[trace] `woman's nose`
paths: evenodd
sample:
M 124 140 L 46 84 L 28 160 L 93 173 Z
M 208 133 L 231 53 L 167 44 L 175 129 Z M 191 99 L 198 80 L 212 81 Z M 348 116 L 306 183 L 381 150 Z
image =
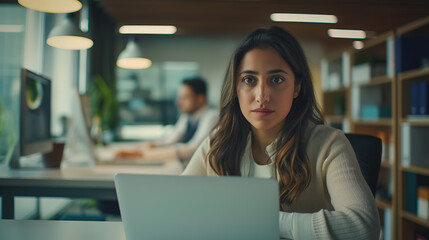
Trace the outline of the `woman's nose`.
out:
M 267 84 L 261 83 L 257 88 L 256 101 L 261 104 L 266 103 L 264 102 L 269 102 L 270 98 L 270 94 L 269 89 L 266 85 Z

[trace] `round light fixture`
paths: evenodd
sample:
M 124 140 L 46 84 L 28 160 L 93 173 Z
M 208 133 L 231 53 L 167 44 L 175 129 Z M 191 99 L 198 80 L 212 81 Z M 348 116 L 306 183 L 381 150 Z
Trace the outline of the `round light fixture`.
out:
M 116 65 L 121 68 L 132 69 L 142 69 L 149 68 L 152 64 L 151 60 L 148 59 L 143 57 L 143 54 L 141 50 L 137 44 L 134 38 L 131 38 L 128 42 L 126 47 L 119 55 L 117 60 Z
M 83 32 L 74 25 L 70 18 L 71 17 L 66 17 L 60 24 L 53 28 L 49 34 L 47 41 L 47 44 L 53 47 L 65 49 L 76 50 L 87 49 L 93 46 L 93 41 L 89 38 L 87 34 Z
M 82 3 L 76 0 L 18 0 L 18 3 L 23 6 L 27 8 L 43 12 L 54 13 L 66 13 L 75 12 L 81 9 L 82 7 Z

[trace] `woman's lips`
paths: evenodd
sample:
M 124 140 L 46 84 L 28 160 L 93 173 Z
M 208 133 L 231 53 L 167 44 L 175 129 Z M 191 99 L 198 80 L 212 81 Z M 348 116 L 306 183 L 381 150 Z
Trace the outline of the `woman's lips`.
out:
M 265 108 L 258 108 L 251 111 L 251 112 L 259 116 L 267 116 L 273 113 L 275 111 Z

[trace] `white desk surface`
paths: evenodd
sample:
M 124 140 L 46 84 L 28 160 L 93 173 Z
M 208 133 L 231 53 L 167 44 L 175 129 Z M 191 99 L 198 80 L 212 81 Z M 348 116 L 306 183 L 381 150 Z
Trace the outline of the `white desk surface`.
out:
M 9 240 L 75 240 L 125 240 L 125 236 L 122 224 L 122 222 L 104 222 L 60 221 L 29 220 L 0 220 L 0 239 Z
M 51 169 L 36 168 L 34 169 L 12 169 L 5 165 L 0 166 L 0 195 L 2 198 L 2 218 L 7 219 L 14 219 L 14 197 L 19 196 L 50 197 L 89 198 L 112 200 L 116 200 L 116 192 L 114 182 L 114 177 L 115 173 L 130 173 L 163 175 L 179 175 L 183 170 L 182 164 L 177 160 L 167 160 L 162 166 L 142 165 L 101 165 L 90 167 Z

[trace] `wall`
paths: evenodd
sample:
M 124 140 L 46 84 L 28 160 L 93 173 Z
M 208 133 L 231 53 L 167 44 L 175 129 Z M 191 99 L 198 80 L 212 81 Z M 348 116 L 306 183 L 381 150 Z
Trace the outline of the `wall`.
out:
M 231 37 L 196 37 L 170 36 L 146 36 L 138 36 L 139 44 L 143 50 L 145 55 L 156 64 L 167 61 L 194 61 L 199 63 L 200 67 L 200 74 L 207 79 L 209 87 L 208 96 L 209 103 L 215 106 L 219 106 L 220 91 L 226 69 L 230 58 L 233 52 L 239 43 L 240 39 Z M 319 43 L 310 41 L 300 41 L 307 57 L 313 77 L 317 97 L 319 99 L 321 95 L 320 72 L 320 62 L 324 53 L 323 47 Z M 123 43 L 117 50 L 116 57 L 125 46 L 126 37 L 123 37 Z

